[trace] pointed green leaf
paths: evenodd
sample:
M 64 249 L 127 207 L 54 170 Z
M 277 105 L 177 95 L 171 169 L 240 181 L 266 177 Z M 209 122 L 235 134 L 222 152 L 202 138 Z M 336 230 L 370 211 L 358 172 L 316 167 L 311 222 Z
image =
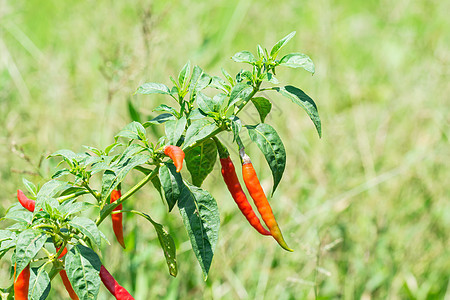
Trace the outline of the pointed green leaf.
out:
M 279 65 L 294 68 L 302 68 L 309 72 L 314 74 L 315 70 L 315 67 L 313 62 L 307 55 L 299 53 L 293 53 L 285 55 L 281 60 L 280 59 Z
M 159 172 L 159 177 L 169 209 L 169 213 L 171 211 L 178 200 L 180 196 L 183 184 L 183 182 L 180 173 L 176 172 L 175 166 L 171 163 L 167 163 L 160 167 Z
M 80 244 L 77 244 L 68 251 L 65 260 L 65 269 L 70 282 L 74 290 L 80 299 L 81 300 L 89 300 L 96 299 L 99 291 L 101 280 L 99 275 L 101 266 L 101 262 L 97 254 L 91 249 Z
M 90 219 L 83 217 L 76 217 L 68 223 L 70 224 L 70 225 L 78 230 L 85 235 L 94 243 L 99 247 L 101 246 L 101 237 L 100 232 L 94 221 Z
M 144 213 L 140 213 L 140 215 L 152 223 L 157 233 L 159 241 L 163 251 L 169 270 L 170 275 L 176 278 L 178 270 L 177 268 L 176 253 L 176 248 L 175 243 L 172 237 L 164 227 L 160 224 L 156 222 L 148 215 Z
M 270 113 L 272 106 L 271 102 L 267 99 L 263 97 L 256 97 L 251 99 L 252 102 L 256 108 L 260 116 L 261 122 L 264 123 L 266 116 Z
M 204 138 L 216 130 L 217 128 L 214 122 L 214 121 L 206 119 L 199 119 L 201 120 L 194 121 L 189 127 L 186 132 L 185 141 L 183 147 L 184 148 Z
M 35 197 L 36 197 L 37 193 L 37 189 L 35 185 L 31 182 L 26 179 L 27 178 L 22 178 L 22 180 L 28 191 Z
M 130 98 L 129 100 L 128 98 L 127 103 L 128 111 L 130 118 L 134 121 L 141 122 L 141 117 L 139 112 L 136 108 Z
M 213 112 L 218 112 L 220 108 L 220 104 L 217 102 L 217 98 L 213 99 L 209 97 L 201 92 L 198 92 L 196 97 L 196 101 L 198 106 L 203 112 L 207 114 Z
M 170 120 L 175 120 L 175 117 L 170 113 L 163 113 L 149 121 L 146 122 L 142 125 L 146 128 L 153 124 L 161 124 L 166 122 Z
M 165 132 L 170 144 L 175 145 L 176 145 L 178 141 L 181 137 L 184 131 L 185 127 L 187 121 L 185 115 L 181 118 L 176 120 L 171 120 L 166 122 L 165 125 Z
M 270 55 L 274 60 L 277 56 L 282 47 L 284 47 L 289 41 L 296 33 L 297 32 L 293 31 L 275 44 L 271 50 Z
M 320 138 L 321 136 L 321 123 L 316 104 L 314 102 L 311 98 L 300 89 L 293 86 L 286 86 L 280 87 L 273 88 L 278 92 L 303 108 L 309 116 L 313 122 L 315 126 Z
M 285 169 L 286 161 L 286 154 L 284 146 L 279 136 L 273 127 L 265 123 L 261 123 L 255 126 L 245 126 L 248 130 L 249 135 L 252 141 L 256 143 L 259 148 L 264 155 L 267 161 L 272 172 L 274 183 L 272 194 L 273 195 L 282 177 L 283 173 Z
M 181 196 L 178 202 L 178 206 L 194 252 L 203 272 L 204 280 L 206 280 L 210 268 L 218 238 L 220 223 L 219 211 L 215 199 L 206 191 L 192 185 L 186 184 L 182 190 Z
M 185 89 L 186 85 L 188 84 L 190 73 L 191 66 L 189 60 L 183 67 L 178 76 L 178 80 L 180 88 Z
M 242 51 L 237 53 L 231 58 L 236 62 L 241 62 L 246 63 L 253 64 L 257 61 L 256 60 L 254 56 L 251 52 L 247 51 Z
M 47 236 L 38 230 L 32 229 L 27 229 L 19 234 L 17 238 L 16 253 L 16 273 L 19 274 L 25 268 L 41 249 L 47 239 Z
M 31 268 L 30 273 L 28 299 L 33 300 L 43 300 L 47 298 L 51 288 L 51 284 L 50 279 L 48 274 L 45 270 L 44 265 L 38 268 Z
M 135 93 L 144 94 L 170 94 L 170 90 L 169 89 L 166 85 L 159 83 L 143 83 L 145 84 L 141 85 Z
M 242 128 L 242 124 L 240 119 L 237 116 L 233 115 L 229 118 L 231 122 L 230 124 L 233 135 L 233 143 L 239 136 L 239 134 Z
M 230 100 L 228 106 L 229 107 L 230 107 L 240 100 L 247 98 L 252 91 L 254 89 L 246 83 L 239 83 L 235 85 L 231 91 L 230 96 Z
M 33 213 L 24 208 L 20 203 L 15 203 L 8 209 L 6 215 L 1 219 L 8 219 L 27 224 L 31 222 L 33 214 Z
M 178 112 L 172 107 L 165 104 L 162 104 L 153 109 L 153 111 L 166 112 L 171 114 L 175 116 L 178 116 Z
M 213 169 L 216 161 L 217 155 L 217 150 L 215 142 L 211 139 L 208 139 L 198 146 L 193 148 L 187 153 L 185 158 L 187 167 L 191 175 L 192 179 L 192 183 L 196 186 L 200 187 L 205 179 Z
M 130 139 L 138 140 L 142 140 L 143 141 L 147 140 L 146 136 L 146 132 L 145 129 L 141 123 L 134 121 L 125 126 L 115 137 L 122 137 Z
M 210 76 L 203 71 L 200 67 L 194 65 L 193 72 L 191 79 L 191 82 L 189 88 L 189 92 L 191 93 L 191 97 L 197 93 L 197 92 L 202 90 L 206 88 L 211 82 L 212 80 L 211 76 Z
M 233 77 L 223 68 L 221 68 L 221 71 L 224 76 L 232 86 L 233 85 L 235 84 Z
M 264 49 L 261 47 L 263 46 L 257 45 L 257 53 L 259 58 L 262 59 L 265 57 L 264 53 Z

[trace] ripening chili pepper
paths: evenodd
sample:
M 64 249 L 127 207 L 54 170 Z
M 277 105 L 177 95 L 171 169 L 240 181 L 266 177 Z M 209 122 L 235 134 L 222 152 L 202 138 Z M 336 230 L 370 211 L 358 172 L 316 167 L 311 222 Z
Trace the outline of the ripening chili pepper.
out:
M 116 214 L 111 214 L 113 229 L 114 232 L 117 240 L 124 249 L 126 247 L 125 246 L 123 234 L 123 224 L 122 220 L 123 218 L 122 213 L 114 213 Z M 119 199 L 121 197 L 121 193 L 120 189 L 116 190 L 113 190 L 111 194 L 110 201 L 112 203 Z M 123 209 L 123 208 L 122 204 L 120 204 L 112 211 L 119 211 Z
M 216 143 L 219 153 L 220 162 L 222 167 L 221 172 L 228 189 L 239 208 L 248 221 L 260 234 L 265 235 L 272 235 L 269 231 L 262 226 L 258 217 L 253 210 L 239 182 L 235 169 L 234 165 L 226 148 L 222 145 L 218 139 L 213 139 Z
M 169 156 L 173 161 L 176 168 L 176 172 L 180 172 L 182 168 L 183 162 L 183 160 L 185 156 L 185 154 L 181 148 L 173 145 L 169 145 L 164 147 L 164 151 L 165 155 Z
M 134 300 L 134 299 L 125 288 L 122 287 L 107 270 L 102 264 L 101 266 L 100 273 L 100 277 L 103 283 L 110 293 L 118 300 Z
M 29 265 L 26 266 L 16 278 L 16 264 L 14 267 L 14 295 L 16 300 L 24 300 L 28 299 L 29 282 L 30 276 L 30 269 Z
M 274 216 L 272 210 L 264 192 L 259 181 L 256 173 L 254 169 L 249 156 L 241 149 L 240 153 L 242 161 L 242 169 L 243 179 L 248 190 L 263 220 L 269 229 L 272 235 L 282 248 L 288 251 L 294 251 L 289 248 L 284 239 Z
M 65 270 L 61 270 L 59 273 L 63 283 L 69 295 L 72 300 L 79 300 L 79 298 L 75 292 L 68 278 L 67 274 Z M 62 258 L 67 252 L 67 248 L 64 248 L 64 249 L 58 258 Z M 58 253 L 60 249 L 58 246 L 56 249 L 57 253 Z
M 24 193 L 19 189 L 18 188 L 17 193 L 18 201 L 23 207 L 32 212 L 34 212 L 35 206 L 35 201 L 26 197 Z

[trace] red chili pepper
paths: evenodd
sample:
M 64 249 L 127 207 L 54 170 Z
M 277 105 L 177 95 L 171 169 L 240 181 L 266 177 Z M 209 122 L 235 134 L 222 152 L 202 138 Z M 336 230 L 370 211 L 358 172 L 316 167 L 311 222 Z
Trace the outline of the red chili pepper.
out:
M 123 225 L 122 220 L 123 218 L 122 213 L 114 213 L 116 214 L 111 214 L 112 220 L 113 230 L 115 234 L 117 240 L 124 249 L 126 247 L 125 246 L 123 234 Z M 121 197 L 121 193 L 120 189 L 118 190 L 113 190 L 111 194 L 110 201 L 112 203 L 119 199 Z M 122 204 L 120 204 L 112 211 L 119 211 L 123 208 Z
M 265 235 L 272 235 L 269 231 L 262 226 L 258 217 L 253 210 L 239 182 L 235 169 L 234 165 L 230 157 L 227 149 L 221 144 L 219 140 L 215 138 L 214 140 L 216 143 L 219 152 L 220 162 L 222 167 L 221 172 L 228 189 L 239 208 L 248 221 L 260 234 Z
M 79 298 L 75 292 L 68 278 L 67 274 L 65 270 L 61 270 L 59 273 L 63 283 L 69 295 L 72 300 L 79 300 Z M 58 258 L 62 258 L 67 252 L 67 248 L 64 248 L 64 249 Z M 58 247 L 57 246 L 56 251 L 59 252 L 60 248 Z
M 100 277 L 103 283 L 110 293 L 118 300 L 134 300 L 134 299 L 129 293 L 126 289 L 119 285 L 119 284 L 103 265 L 102 264 L 100 271 Z
M 173 145 L 169 145 L 164 147 L 164 151 L 165 155 L 169 156 L 173 161 L 176 168 L 176 171 L 179 172 L 181 171 L 183 164 L 183 160 L 185 156 L 185 154 L 181 148 Z
M 17 193 L 18 201 L 23 207 L 32 212 L 34 212 L 35 206 L 35 201 L 26 197 L 24 193 L 19 189 L 18 188 Z
M 30 276 L 30 269 L 29 265 L 26 266 L 16 278 L 16 264 L 14 267 L 14 295 L 16 300 L 24 300 L 28 299 L 29 282 Z
M 248 190 L 263 220 L 269 229 L 272 235 L 282 248 L 288 251 L 292 251 L 285 242 L 281 232 L 274 216 L 272 210 L 264 192 L 261 186 L 256 173 L 251 162 L 250 158 L 242 149 L 240 152 L 242 160 L 242 169 L 243 179 Z

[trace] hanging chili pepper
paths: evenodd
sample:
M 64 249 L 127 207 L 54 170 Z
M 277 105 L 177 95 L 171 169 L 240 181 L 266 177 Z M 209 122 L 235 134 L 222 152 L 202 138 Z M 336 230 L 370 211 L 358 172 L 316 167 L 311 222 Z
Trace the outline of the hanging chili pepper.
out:
M 180 172 L 182 168 L 183 164 L 183 160 L 185 156 L 185 154 L 181 148 L 173 145 L 169 145 L 164 147 L 164 151 L 165 155 L 169 156 L 173 161 L 176 168 L 176 172 Z
M 243 179 L 248 190 L 263 220 L 269 229 L 272 235 L 282 248 L 288 251 L 294 251 L 289 248 L 284 239 L 271 209 L 270 205 L 262 188 L 252 164 L 249 156 L 244 152 L 243 148 L 241 148 L 240 153 L 242 161 L 242 169 Z
M 65 270 L 61 270 L 59 273 L 63 283 L 69 295 L 72 300 L 79 300 L 79 298 L 75 292 L 68 278 L 67 274 Z M 67 248 L 64 248 L 64 249 L 58 258 L 62 258 L 67 252 Z M 58 246 L 56 249 L 57 253 L 58 253 L 60 249 Z
M 125 246 L 123 234 L 123 224 L 122 220 L 123 218 L 122 213 L 111 214 L 113 228 L 116 238 L 120 245 L 124 248 L 126 248 Z M 118 190 L 113 190 L 111 194 L 110 201 L 112 203 L 119 199 L 121 197 L 121 193 L 120 189 L 116 189 Z M 120 204 L 112 211 L 119 211 L 123 209 L 123 208 L 122 204 Z
M 134 299 L 129 293 L 126 289 L 119 285 L 119 284 L 103 265 L 101 265 L 100 273 L 100 277 L 103 283 L 110 293 L 118 300 L 134 300 Z
M 213 138 L 216 143 L 219 154 L 220 162 L 222 167 L 221 172 L 228 189 L 239 208 L 248 221 L 257 231 L 263 235 L 272 235 L 269 231 L 262 226 L 258 217 L 254 212 L 239 182 L 235 169 L 234 165 L 231 159 L 228 150 L 220 142 L 217 138 Z
M 18 201 L 23 207 L 32 212 L 34 212 L 35 206 L 35 201 L 26 197 L 24 193 L 19 189 L 18 188 L 17 193 Z
M 14 292 L 15 300 L 24 300 L 28 299 L 29 282 L 30 276 L 30 267 L 31 266 L 27 265 L 16 278 L 16 264 L 14 267 Z

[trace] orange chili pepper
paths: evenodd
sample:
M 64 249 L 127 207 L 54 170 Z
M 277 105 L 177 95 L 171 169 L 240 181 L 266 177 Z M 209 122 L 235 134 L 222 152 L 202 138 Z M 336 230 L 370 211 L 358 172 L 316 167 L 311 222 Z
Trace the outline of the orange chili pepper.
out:
M 259 181 L 256 173 L 251 162 L 250 158 L 242 149 L 240 152 L 242 160 L 242 169 L 243 179 L 248 190 L 263 220 L 269 229 L 272 235 L 282 248 L 288 251 L 294 251 L 290 248 L 289 248 L 284 239 L 274 216 L 272 210 L 264 192 Z
M 185 156 L 185 154 L 181 148 L 173 145 L 169 145 L 164 147 L 164 151 L 165 155 L 169 156 L 173 161 L 176 168 L 176 172 L 180 172 L 182 168 L 183 164 L 183 160 Z
M 215 138 L 214 140 L 216 143 L 219 152 L 220 162 L 222 167 L 221 172 L 228 189 L 243 215 L 245 216 L 248 221 L 260 234 L 265 235 L 272 235 L 269 231 L 262 226 L 258 217 L 253 210 L 239 182 L 235 169 L 234 165 L 230 157 L 228 150 L 221 144 L 219 140 Z

